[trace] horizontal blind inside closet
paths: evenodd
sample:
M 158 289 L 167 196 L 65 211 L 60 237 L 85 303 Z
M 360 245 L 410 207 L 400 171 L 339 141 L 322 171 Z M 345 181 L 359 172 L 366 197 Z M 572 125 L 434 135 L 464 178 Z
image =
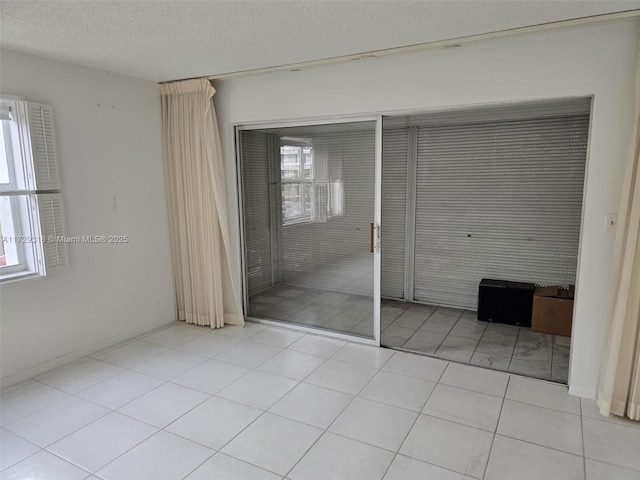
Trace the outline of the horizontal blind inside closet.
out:
M 437 126 L 423 126 L 418 128 L 414 297 L 417 301 L 471 308 L 476 308 L 478 284 L 483 277 L 546 284 L 570 284 L 575 283 L 589 119 L 588 114 L 560 117 Z
M 383 133 L 382 176 L 381 260 L 381 295 L 386 298 L 393 298 L 400 299 L 404 298 L 405 248 L 407 181 L 408 128 L 384 128 Z

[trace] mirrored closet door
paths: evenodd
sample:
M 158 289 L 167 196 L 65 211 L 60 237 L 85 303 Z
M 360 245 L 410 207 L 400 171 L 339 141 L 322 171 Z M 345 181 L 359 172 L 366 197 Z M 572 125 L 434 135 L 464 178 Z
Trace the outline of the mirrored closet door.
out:
M 375 343 L 379 341 L 375 326 L 379 308 L 379 235 L 380 201 L 375 203 L 380 191 L 381 119 L 327 124 L 261 128 L 238 127 L 238 147 L 242 213 L 246 311 L 249 318 L 269 320 L 361 337 Z

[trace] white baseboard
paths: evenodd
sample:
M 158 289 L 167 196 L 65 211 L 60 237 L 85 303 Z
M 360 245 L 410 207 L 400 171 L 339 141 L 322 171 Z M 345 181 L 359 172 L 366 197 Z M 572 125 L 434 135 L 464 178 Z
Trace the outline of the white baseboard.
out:
M 174 322 L 176 320 L 171 320 L 156 324 L 131 330 L 71 352 L 5 377 L 0 379 L 0 390 L 10 387 L 68 363 L 70 363 L 85 356 L 90 355 L 145 333 L 159 328 Z
M 588 399 L 595 399 L 595 390 L 590 388 L 586 388 L 577 386 L 569 386 L 569 394 L 575 396 Z

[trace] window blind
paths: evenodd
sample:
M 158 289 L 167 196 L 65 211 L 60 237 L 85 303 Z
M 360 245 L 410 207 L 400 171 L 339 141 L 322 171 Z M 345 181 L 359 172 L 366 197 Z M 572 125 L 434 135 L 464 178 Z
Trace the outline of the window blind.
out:
M 26 113 L 35 181 L 35 189 L 40 190 L 48 190 L 60 188 L 57 160 L 55 141 L 55 136 L 52 107 L 48 105 L 31 102 L 25 102 Z

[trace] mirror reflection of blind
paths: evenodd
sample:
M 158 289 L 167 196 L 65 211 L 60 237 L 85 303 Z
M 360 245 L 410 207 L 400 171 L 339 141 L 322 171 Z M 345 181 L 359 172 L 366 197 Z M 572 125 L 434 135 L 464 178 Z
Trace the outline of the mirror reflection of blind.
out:
M 369 251 L 369 225 L 374 219 L 375 121 L 364 124 L 321 126 L 318 131 L 306 127 L 303 136 L 297 127 L 268 130 L 244 130 L 240 132 L 245 240 L 245 256 L 249 297 L 279 283 L 287 283 L 360 294 L 371 294 L 373 286 L 373 258 Z
M 258 131 L 246 130 L 241 132 L 241 151 L 245 242 L 245 257 L 248 286 L 248 294 L 252 295 L 270 287 L 277 280 L 279 273 L 278 227 L 279 223 L 279 206 L 275 192 L 277 184 L 275 176 L 280 174 L 278 168 L 280 157 L 278 149 L 279 143 L 277 135 Z
M 283 226 L 282 232 L 283 262 L 283 281 L 295 283 L 301 274 L 311 274 L 322 271 L 327 265 L 343 262 L 347 259 L 362 258 L 362 269 L 372 270 L 372 258 L 368 255 L 369 237 L 369 223 L 373 220 L 374 192 L 375 132 L 373 128 L 365 131 L 355 131 L 315 134 L 311 138 L 314 155 L 314 179 L 313 183 L 314 215 L 312 221 Z M 316 286 L 330 289 L 338 285 L 342 286 L 356 275 L 355 271 L 332 269 L 332 275 L 325 278 L 320 273 L 314 278 L 304 275 Z

